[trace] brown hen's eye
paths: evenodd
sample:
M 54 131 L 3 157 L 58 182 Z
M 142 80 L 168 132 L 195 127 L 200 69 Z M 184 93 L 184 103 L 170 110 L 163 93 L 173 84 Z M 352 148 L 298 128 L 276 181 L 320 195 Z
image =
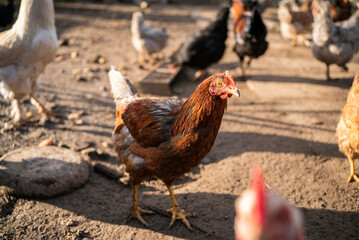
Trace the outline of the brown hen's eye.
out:
M 222 82 L 217 82 L 217 86 L 221 87 L 222 86 Z

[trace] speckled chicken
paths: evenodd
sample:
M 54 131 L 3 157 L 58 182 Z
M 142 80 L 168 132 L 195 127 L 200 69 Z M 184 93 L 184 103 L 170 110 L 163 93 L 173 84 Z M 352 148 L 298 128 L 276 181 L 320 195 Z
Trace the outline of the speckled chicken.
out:
M 313 42 L 311 48 L 313 54 L 316 59 L 326 64 L 327 69 L 326 72 L 326 77 L 327 81 L 332 80 L 329 71 L 329 67 L 331 64 L 335 64 L 341 67 L 345 70 L 347 70 L 346 63 L 350 61 L 354 55 L 359 51 L 359 9 L 348 19 L 344 21 L 335 23 L 332 20 L 330 16 L 329 2 L 316 1 L 313 1 L 312 10 L 314 18 L 313 33 Z
M 38 87 L 38 78 L 45 68 L 52 60 L 55 56 L 58 48 L 56 31 L 54 21 L 54 9 L 52 0 L 22 0 L 18 17 L 12 28 L 0 34 L 0 93 L 6 98 L 12 100 L 12 109 L 14 123 L 19 125 L 22 113 L 19 104 L 24 97 L 30 97 L 32 101 L 39 109 L 40 113 L 49 114 L 49 112 L 34 95 Z
M 166 47 L 168 39 L 165 29 L 159 29 L 154 27 L 146 26 L 144 23 L 144 15 L 140 12 L 134 12 L 132 16 L 131 29 L 132 37 L 132 41 L 134 48 L 138 51 L 139 55 L 139 63 L 144 64 L 146 60 L 149 60 L 150 64 L 154 64 L 153 54 L 159 52 Z
M 350 174 L 348 179 L 348 183 L 354 180 L 359 183 L 359 178 L 355 171 L 355 166 L 354 161 L 359 158 L 359 70 L 356 74 L 352 86 L 348 94 L 346 105 L 343 107 L 341 117 L 339 122 L 337 126 L 336 132 L 338 140 L 339 150 L 345 154 L 350 164 Z
M 280 26 L 281 34 L 284 39 L 290 39 L 292 47 L 296 46 L 299 41 L 303 42 L 303 44 L 309 47 L 311 43 L 306 39 L 306 34 L 310 33 L 312 27 L 313 19 L 310 9 L 311 2 L 309 1 L 304 2 L 301 6 L 298 6 L 295 1 L 291 0 L 283 0 L 279 3 L 278 14 L 278 18 L 280 22 Z
M 173 182 L 197 166 L 212 148 L 221 124 L 222 118 L 227 105 L 227 99 L 233 95 L 240 96 L 230 73 L 218 74 L 209 77 L 200 84 L 189 98 L 184 102 L 178 99 L 172 98 L 161 99 L 155 98 L 142 98 L 138 96 L 134 87 L 122 73 L 112 69 L 109 73 L 112 90 L 116 104 L 117 123 L 113 133 L 114 145 L 119 158 L 125 165 L 134 188 L 133 203 L 129 219 L 136 218 L 145 225 L 149 226 L 140 214 L 151 213 L 140 208 L 137 200 L 138 192 L 138 186 L 141 182 L 155 178 L 161 179 L 165 184 L 170 194 L 173 208 L 166 210 L 172 214 L 171 227 L 176 219 L 181 219 L 188 229 L 192 229 L 186 217 L 193 215 L 181 209 L 174 195 L 172 187 Z
M 304 234 L 302 216 L 299 210 L 285 199 L 273 191 L 269 191 L 266 189 L 261 168 L 257 166 L 252 169 L 251 184 L 251 188 L 243 192 L 241 196 L 236 200 L 235 205 L 236 214 L 234 227 L 235 231 L 236 240 L 304 240 Z

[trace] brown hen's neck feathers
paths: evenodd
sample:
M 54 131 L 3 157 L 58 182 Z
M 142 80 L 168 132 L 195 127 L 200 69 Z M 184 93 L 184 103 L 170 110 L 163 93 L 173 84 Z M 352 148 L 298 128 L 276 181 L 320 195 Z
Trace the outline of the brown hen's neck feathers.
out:
M 227 106 L 227 99 L 222 99 L 218 96 L 212 96 L 209 92 L 209 88 L 212 78 L 208 78 L 201 83 L 196 89 L 191 96 L 187 99 L 183 105 L 175 110 L 173 114 L 177 115 L 176 119 L 174 123 L 171 128 L 170 135 L 185 134 L 189 133 L 194 130 L 200 127 L 207 127 L 214 126 L 218 130 L 225 110 Z

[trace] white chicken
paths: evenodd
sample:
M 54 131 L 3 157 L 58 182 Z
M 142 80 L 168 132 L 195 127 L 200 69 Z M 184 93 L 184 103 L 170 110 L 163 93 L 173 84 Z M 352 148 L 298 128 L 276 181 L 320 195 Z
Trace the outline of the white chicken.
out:
M 262 170 L 259 166 L 252 169 L 252 180 L 251 189 L 245 191 L 240 198 L 237 199 L 235 203 L 236 216 L 235 221 L 235 234 L 237 240 L 300 240 L 304 239 L 302 217 L 298 209 L 283 198 L 274 192 L 266 190 L 263 178 Z
M 313 31 L 313 42 L 311 48 L 314 57 L 320 61 L 326 64 L 327 68 L 326 73 L 327 81 L 331 80 L 329 72 L 329 67 L 331 64 L 335 64 L 341 67 L 345 70 L 347 70 L 346 63 L 350 61 L 355 54 L 355 53 L 359 51 L 359 9 L 348 19 L 344 21 L 334 23 L 331 18 L 330 13 L 330 7 L 329 2 L 314 0 L 312 6 L 312 10 L 314 18 Z
M 0 93 L 6 98 L 12 100 L 12 107 L 13 121 L 17 126 L 20 122 L 22 116 L 19 102 L 26 97 L 30 97 L 32 103 L 39 108 L 39 113 L 49 114 L 49 112 L 34 95 L 38 87 L 38 78 L 45 68 L 52 60 L 55 56 L 58 48 L 54 14 L 54 8 L 52 0 L 22 0 L 21 3 L 18 18 L 12 28 L 0 34 Z
M 148 55 L 149 60 L 151 64 L 155 63 L 153 57 L 152 59 L 152 54 L 156 53 L 162 50 L 167 44 L 168 37 L 166 33 L 165 29 L 160 29 L 144 25 L 144 17 L 142 13 L 137 11 L 133 13 L 131 25 L 132 41 L 134 48 L 138 51 L 139 55 L 139 60 L 140 64 L 144 64 L 146 60 L 146 55 Z

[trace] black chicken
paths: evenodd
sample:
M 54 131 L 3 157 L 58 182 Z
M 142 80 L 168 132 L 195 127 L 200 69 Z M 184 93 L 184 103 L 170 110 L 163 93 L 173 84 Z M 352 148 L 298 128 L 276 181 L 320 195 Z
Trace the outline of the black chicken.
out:
M 248 68 L 253 58 L 257 58 L 265 53 L 268 47 L 268 43 L 265 39 L 267 34 L 267 30 L 265 25 L 263 22 L 260 14 L 257 7 L 257 1 L 247 0 L 249 1 L 233 1 L 234 15 L 234 28 L 236 40 L 236 43 L 233 50 L 239 57 L 242 71 L 242 78 L 245 79 L 246 77 L 245 73 L 244 62 L 245 56 L 249 57 L 247 64 Z
M 210 65 L 219 61 L 222 57 L 224 53 L 226 47 L 225 42 L 227 38 L 227 30 L 228 32 L 227 22 L 229 14 L 229 6 L 223 6 L 218 12 L 216 20 L 209 25 L 205 28 L 201 30 L 196 32 L 188 37 L 181 45 L 171 58 L 171 62 L 177 67 L 182 65 L 187 66 L 194 68 L 201 69 L 196 73 L 195 78 L 198 79 L 206 75 L 206 70 Z
M 0 27 L 6 27 L 6 26 L 11 24 L 14 20 L 14 14 L 15 10 L 13 0 L 8 0 L 8 4 L 4 6 L 2 4 L 0 7 Z

